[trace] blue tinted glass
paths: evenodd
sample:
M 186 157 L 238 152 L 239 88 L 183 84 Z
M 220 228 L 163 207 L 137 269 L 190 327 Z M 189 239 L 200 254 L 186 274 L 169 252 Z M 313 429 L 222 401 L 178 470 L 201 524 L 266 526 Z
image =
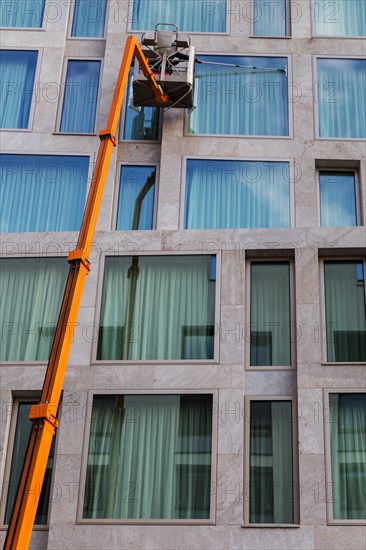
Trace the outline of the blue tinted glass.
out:
M 136 229 L 145 230 L 152 229 L 153 225 L 153 214 L 155 186 L 155 176 L 156 170 L 154 166 L 126 166 L 121 166 L 120 186 L 116 230 L 127 230 Z
M 356 206 L 355 181 L 354 174 L 336 173 L 320 173 L 320 192 L 321 214 L 321 226 L 353 226 L 357 225 Z
M 73 18 L 72 33 L 72 37 L 91 37 L 100 38 L 104 36 L 105 21 L 107 0 L 75 0 L 75 5 Z
M 126 99 L 123 139 L 128 140 L 146 140 L 157 141 L 159 137 L 159 108 L 149 107 L 136 107 L 133 102 L 132 79 L 133 72 L 131 69 L 129 76 Z
M 45 4 L 45 0 L 3 0 L 0 4 L 0 27 L 7 27 L 38 28 L 42 27 Z

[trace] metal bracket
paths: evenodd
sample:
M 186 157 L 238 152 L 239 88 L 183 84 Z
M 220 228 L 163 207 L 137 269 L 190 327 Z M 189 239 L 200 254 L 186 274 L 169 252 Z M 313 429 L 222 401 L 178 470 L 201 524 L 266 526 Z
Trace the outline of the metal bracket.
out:
M 105 129 L 106 130 L 102 130 L 99 132 L 99 136 L 101 140 L 104 139 L 110 139 L 114 146 L 116 146 L 117 142 L 116 136 Z
M 90 269 L 90 263 L 83 249 L 76 249 L 71 251 L 70 251 L 68 255 L 68 262 L 71 263 L 78 261 L 82 263 L 89 273 Z
M 41 404 L 38 404 L 31 406 L 29 417 L 30 420 L 42 419 L 49 422 L 53 426 L 55 430 L 59 427 L 59 423 L 57 419 L 51 411 L 49 404 L 45 403 Z

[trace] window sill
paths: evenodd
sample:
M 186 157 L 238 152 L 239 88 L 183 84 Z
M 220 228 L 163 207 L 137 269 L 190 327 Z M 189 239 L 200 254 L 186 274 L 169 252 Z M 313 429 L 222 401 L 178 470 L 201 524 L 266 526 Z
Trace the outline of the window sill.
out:
M 259 524 L 255 523 L 251 524 L 243 523 L 241 528 L 257 528 L 255 529 L 262 528 L 278 528 L 282 529 L 285 528 L 290 528 L 290 529 L 295 528 L 299 528 L 302 526 L 299 524 L 279 524 L 281 523 L 275 524 L 269 524 L 265 523 Z
M 212 520 L 191 520 L 183 519 L 181 520 L 173 519 L 172 520 L 166 519 L 157 520 L 151 519 L 85 519 L 80 519 L 76 521 L 76 525 L 170 525 L 174 526 L 183 525 L 191 525 L 214 526 L 215 522 Z
M 322 362 L 321 365 L 324 366 L 359 366 L 366 367 L 366 362 L 360 361 L 362 362 Z
M 364 520 L 360 519 L 362 520 L 329 520 L 327 523 L 328 526 L 365 526 L 366 524 L 366 519 Z
M 285 36 L 270 36 L 254 35 L 250 35 L 250 38 L 257 39 L 276 39 L 274 40 L 283 39 L 290 39 L 293 37 L 289 35 Z
M 280 372 L 287 371 L 292 372 L 296 371 L 296 367 L 294 366 L 246 366 L 245 369 L 246 372 L 261 372 L 266 371 L 264 372 L 282 371 Z
M 85 133 L 79 132 L 81 133 L 74 132 L 76 133 L 70 132 L 58 132 L 56 131 L 52 133 L 52 135 L 69 136 L 76 136 L 81 137 L 79 136 L 92 137 L 96 137 L 99 135 L 95 132 L 91 133 Z
M 192 359 L 186 360 L 180 359 L 182 360 L 176 359 L 178 360 L 113 360 L 95 360 L 91 362 L 91 366 L 110 366 L 112 367 L 117 365 L 124 366 L 136 366 L 161 365 L 177 366 L 192 365 L 201 365 L 206 366 L 215 365 L 213 366 L 219 365 L 219 361 L 214 359 L 210 360 L 196 360 Z

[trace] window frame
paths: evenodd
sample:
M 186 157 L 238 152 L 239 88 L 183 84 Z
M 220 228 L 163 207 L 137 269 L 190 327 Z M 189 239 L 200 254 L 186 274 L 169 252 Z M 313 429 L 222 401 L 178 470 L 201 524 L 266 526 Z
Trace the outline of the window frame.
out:
M 245 493 L 243 512 L 243 527 L 248 528 L 300 528 L 300 502 L 299 493 L 300 489 L 299 478 L 299 464 L 298 441 L 298 419 L 297 398 L 294 396 L 262 395 L 258 396 L 254 395 L 246 395 L 244 398 L 244 408 L 245 412 L 244 429 L 244 495 Z M 293 506 L 293 523 L 250 523 L 250 464 L 250 434 L 251 406 L 251 401 L 266 401 L 270 402 L 277 401 L 287 401 L 291 402 L 292 419 L 292 464 Z
M 74 16 L 76 5 L 75 0 L 72 0 L 70 7 L 69 14 L 67 26 L 67 40 L 96 41 L 100 42 L 101 41 L 105 41 L 106 39 L 108 23 L 108 17 L 110 4 L 110 0 L 106 0 L 106 8 L 103 35 L 102 37 L 86 37 L 72 36 L 72 29 Z
M 100 256 L 94 320 L 94 328 L 91 357 L 91 365 L 96 366 L 135 365 L 152 365 L 156 364 L 169 365 L 217 365 L 220 361 L 220 343 L 219 332 L 217 329 L 220 317 L 221 271 L 221 251 L 217 251 L 213 254 L 208 253 L 204 254 L 200 251 L 182 251 L 146 250 L 140 251 L 135 243 L 127 243 L 127 247 L 131 248 L 130 252 L 126 252 L 122 254 L 113 254 L 112 251 L 108 252 L 102 252 Z M 135 256 L 194 256 L 216 256 L 216 274 L 215 297 L 215 316 L 214 323 L 215 327 L 214 340 L 214 357 L 211 359 L 165 359 L 161 360 L 157 359 L 135 360 L 101 360 L 97 359 L 98 340 L 98 332 L 100 324 L 100 320 L 105 268 L 105 261 L 106 257 L 124 257 L 129 258 Z
M 361 256 L 330 255 L 329 253 L 319 258 L 320 276 L 320 305 L 321 333 L 321 366 L 366 366 L 366 362 L 344 362 L 328 361 L 327 352 L 327 324 L 326 315 L 325 292 L 325 273 L 324 266 L 326 261 L 337 262 L 360 262 L 363 264 L 364 282 L 365 305 L 366 303 L 366 259 Z
M 316 24 L 315 17 L 318 10 L 315 8 L 315 4 L 316 4 L 318 0 L 310 0 L 310 23 L 311 37 L 325 39 L 335 39 L 342 40 L 340 39 L 364 40 L 366 35 L 332 35 L 316 34 Z
M 63 61 L 60 84 L 62 92 L 59 96 L 56 117 L 55 126 L 53 134 L 55 135 L 68 136 L 90 136 L 90 137 L 98 135 L 98 123 L 100 111 L 100 94 L 102 90 L 101 84 L 103 75 L 104 65 L 104 58 L 93 56 L 88 57 L 86 56 L 81 57 L 75 56 L 65 56 Z M 96 102 L 95 115 L 94 129 L 92 133 L 78 132 L 66 132 L 60 131 L 61 122 L 64 102 L 66 87 L 66 79 L 69 61 L 83 61 L 87 62 L 98 61 L 100 65 L 98 88 L 98 97 Z
M 46 20 L 45 15 L 48 5 L 48 1 L 50 0 L 44 0 L 44 4 L 42 20 L 42 25 L 39 27 L 12 27 L 6 26 L 4 27 L 0 25 L 0 28 L 2 32 L 3 32 L 7 30 L 14 32 L 15 31 L 34 31 L 38 32 L 41 31 L 45 31 L 47 30 L 46 25 Z M 27 48 L 23 48 L 21 49 L 25 49 Z
M 154 162 L 149 163 L 148 161 L 138 162 L 140 163 L 118 161 L 116 165 L 116 169 L 113 195 L 112 202 L 112 210 L 110 231 L 127 231 L 125 230 L 117 229 L 117 219 L 120 190 L 120 179 L 122 167 L 126 166 L 133 167 L 148 167 L 150 166 L 155 168 L 154 200 L 152 222 L 152 229 L 147 231 L 151 231 L 156 230 L 158 207 L 159 180 L 160 172 L 160 165 Z M 134 230 L 130 229 L 129 231 L 143 231 L 145 230 Z
M 348 227 L 358 227 L 363 225 L 361 206 L 361 194 L 360 185 L 361 187 L 360 174 L 359 170 L 353 166 L 348 167 L 338 167 L 336 161 L 333 166 L 330 161 L 329 165 L 323 167 L 321 164 L 317 164 L 316 169 L 317 200 L 317 222 L 319 227 L 333 227 L 331 226 L 323 226 L 321 223 L 321 205 L 320 182 L 320 177 L 321 173 L 339 173 L 340 175 L 345 174 L 351 174 L 354 176 L 355 186 L 356 218 L 356 225 L 352 226 L 345 226 Z
M 217 477 L 218 429 L 218 389 L 201 389 L 197 388 L 191 389 L 176 388 L 172 389 L 133 389 L 124 390 L 108 389 L 88 390 L 87 402 L 86 409 L 88 412 L 87 416 L 89 421 L 84 422 L 84 429 L 83 446 L 81 460 L 80 476 L 77 509 L 76 524 L 103 525 L 124 525 L 128 524 L 141 525 L 214 525 L 216 521 L 216 495 L 214 491 L 210 491 L 210 519 L 204 519 L 109 519 L 102 518 L 96 519 L 89 519 L 83 518 L 84 493 L 90 435 L 90 421 L 94 395 L 196 395 L 203 394 L 212 396 L 212 423 L 211 446 L 211 484 L 215 486 Z
M 290 310 L 290 319 L 291 335 L 290 346 L 291 366 L 254 366 L 250 365 L 250 339 L 246 330 L 244 341 L 244 370 L 250 372 L 259 372 L 263 371 L 276 372 L 290 371 L 292 372 L 297 370 L 297 357 L 296 352 L 297 348 L 296 344 L 297 340 L 293 330 L 297 327 L 296 321 L 295 260 L 292 254 L 287 256 L 280 252 L 274 255 L 272 250 L 272 255 L 269 253 L 264 256 L 246 258 L 245 274 L 246 280 L 245 291 L 246 301 L 245 308 L 246 328 L 251 326 L 251 267 L 253 263 L 283 263 L 285 262 L 289 264 L 289 282 Z M 288 253 L 292 253 L 291 248 Z
M 326 487 L 331 487 L 331 495 L 333 492 L 331 451 L 330 430 L 330 416 L 331 418 L 329 400 L 330 394 L 349 394 L 353 393 L 360 394 L 364 394 L 366 390 L 362 391 L 362 388 L 352 388 L 339 387 L 335 388 L 323 388 L 323 414 L 324 436 L 325 460 L 325 471 Z M 333 514 L 332 497 L 326 499 L 326 518 L 327 525 L 366 525 L 366 520 L 358 519 L 335 519 Z
M 251 15 L 250 34 L 250 38 L 269 39 L 292 39 L 292 30 L 291 7 L 291 0 L 285 0 L 285 12 L 286 10 L 285 19 L 285 26 L 286 34 L 282 36 L 264 35 L 259 35 L 255 34 L 255 8 L 256 0 L 251 0 L 251 6 L 250 11 Z

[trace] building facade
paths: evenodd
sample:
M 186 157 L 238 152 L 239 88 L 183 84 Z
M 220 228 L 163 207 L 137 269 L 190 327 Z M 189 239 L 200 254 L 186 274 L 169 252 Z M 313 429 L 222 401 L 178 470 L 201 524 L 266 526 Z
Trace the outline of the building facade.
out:
M 67 253 L 74 248 L 99 144 L 98 132 L 106 123 L 126 38 L 153 29 L 157 22 L 173 22 L 190 35 L 197 54 L 194 107 L 189 111 L 135 107 L 129 82 L 91 255 L 91 266 L 74 335 L 60 411 L 61 424 L 50 456 L 31 545 L 35 549 L 303 549 L 363 549 L 366 542 L 366 372 L 365 285 L 366 233 L 365 100 L 365 0 L 167 0 L 6 1 L 1 4 L 1 232 L 1 413 L 0 434 L 2 494 L 0 537 L 4 538 L 29 427 L 28 408 L 39 396 L 68 268 Z

